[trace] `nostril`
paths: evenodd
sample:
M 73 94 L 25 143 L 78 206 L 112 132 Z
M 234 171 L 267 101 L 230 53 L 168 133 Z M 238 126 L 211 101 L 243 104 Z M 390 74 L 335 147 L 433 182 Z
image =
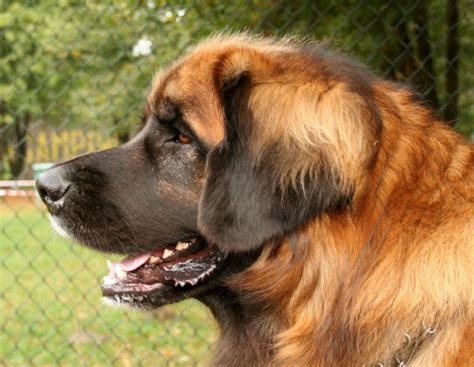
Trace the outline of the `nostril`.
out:
M 42 189 L 42 191 L 45 191 L 44 194 L 46 198 L 46 196 L 53 202 L 60 200 L 66 193 L 71 185 L 68 184 L 52 187 L 46 190 L 47 189 Z
M 48 197 L 48 194 L 46 190 L 42 188 L 38 188 L 37 190 L 39 195 L 41 198 L 45 198 Z
M 48 208 L 52 206 L 61 199 L 63 198 L 71 186 L 72 185 L 61 176 L 61 171 L 51 169 L 53 170 L 46 171 L 40 175 L 36 181 L 36 188 L 39 195 Z

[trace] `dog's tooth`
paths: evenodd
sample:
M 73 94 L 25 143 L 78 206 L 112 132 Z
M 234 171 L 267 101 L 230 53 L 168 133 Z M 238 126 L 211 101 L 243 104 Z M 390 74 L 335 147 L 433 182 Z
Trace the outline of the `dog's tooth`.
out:
M 197 278 L 195 278 L 189 281 L 192 286 L 195 286 L 197 283 L 199 279 Z
M 173 251 L 168 249 L 165 249 L 163 253 L 163 259 L 165 259 L 171 256 L 172 254 L 173 256 Z
M 179 241 L 176 246 L 175 248 L 177 251 L 181 251 L 187 249 L 189 247 L 190 243 L 186 242 Z
M 117 283 L 117 279 L 115 277 L 107 276 L 105 277 L 103 277 L 103 285 L 108 286 L 113 285 Z
M 120 280 L 122 280 L 127 276 L 127 272 L 123 270 L 120 264 L 116 264 L 115 267 L 115 273 Z
M 148 261 L 150 264 L 154 264 L 159 262 L 161 261 L 161 257 L 159 257 L 151 256 Z

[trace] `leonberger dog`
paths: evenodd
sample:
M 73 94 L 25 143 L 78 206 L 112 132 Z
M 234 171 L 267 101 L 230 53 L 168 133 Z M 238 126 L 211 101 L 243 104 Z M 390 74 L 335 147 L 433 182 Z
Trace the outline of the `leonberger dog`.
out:
M 115 148 L 86 155 L 58 165 L 41 175 L 36 186 L 51 215 L 53 224 L 63 234 L 97 250 L 128 255 L 120 263 L 109 263 L 109 275 L 104 278 L 101 292 L 108 303 L 148 310 L 193 296 L 208 306 L 220 325 L 220 336 L 215 349 L 214 366 L 474 366 L 473 289 L 474 259 L 474 149 L 421 102 L 410 88 L 378 78 L 360 65 L 316 42 L 237 35 L 215 36 L 199 44 L 155 77 L 144 108 L 144 127 L 130 142 Z

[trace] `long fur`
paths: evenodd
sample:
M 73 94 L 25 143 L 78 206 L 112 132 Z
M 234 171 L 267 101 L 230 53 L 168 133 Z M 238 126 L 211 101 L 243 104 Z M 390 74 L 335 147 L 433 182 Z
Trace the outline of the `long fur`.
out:
M 474 172 L 474 149 L 439 120 L 434 113 L 419 103 L 410 89 L 380 79 L 353 62 L 318 43 L 257 38 L 245 35 L 222 36 L 218 35 L 193 49 L 155 81 L 148 102 L 148 110 L 156 114 L 162 99 L 180 101 L 185 119 L 210 149 L 198 224 L 205 236 L 226 251 L 239 253 L 258 247 L 263 249 L 259 259 L 248 269 L 226 280 L 226 290 L 233 295 L 212 308 L 224 328 L 215 359 L 217 366 L 367 366 L 382 363 L 389 365 L 409 335 L 417 335 L 427 327 L 436 328 L 434 335 L 419 347 L 409 366 L 473 366 Z

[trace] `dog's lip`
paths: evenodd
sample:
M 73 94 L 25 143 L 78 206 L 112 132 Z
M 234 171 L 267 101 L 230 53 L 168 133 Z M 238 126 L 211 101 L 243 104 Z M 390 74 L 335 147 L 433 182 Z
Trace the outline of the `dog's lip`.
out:
M 223 267 L 225 256 L 216 246 L 207 244 L 203 238 L 177 242 L 172 251 L 169 246 L 160 248 L 154 251 L 127 257 L 118 263 L 108 262 L 109 274 L 103 278 L 102 291 L 104 297 L 136 304 L 149 301 L 155 295 L 166 290 L 168 293 L 174 289 L 177 293 L 182 293 L 189 289 L 197 287 L 215 277 Z
M 112 284 L 108 286 L 102 286 L 103 297 L 113 297 L 117 295 L 122 295 L 126 294 L 133 295 L 140 300 L 139 296 L 145 297 L 147 295 L 151 292 L 159 290 L 166 286 L 165 284 L 161 283 L 157 283 L 153 284 Z

